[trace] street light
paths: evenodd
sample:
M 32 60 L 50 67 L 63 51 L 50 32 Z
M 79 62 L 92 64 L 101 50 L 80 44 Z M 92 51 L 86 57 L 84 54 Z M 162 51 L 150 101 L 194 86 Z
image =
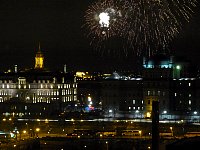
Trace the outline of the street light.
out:
M 36 132 L 39 132 L 40 130 L 40 128 L 36 128 Z
M 142 134 L 142 131 L 140 129 L 139 132 L 140 138 Z
M 38 134 L 40 130 L 40 128 L 37 128 L 35 129 L 36 133 L 37 138 L 38 136 Z
M 108 150 L 108 141 L 106 141 L 106 150 Z
M 173 136 L 173 127 L 170 127 L 171 132 L 172 134 L 172 138 Z

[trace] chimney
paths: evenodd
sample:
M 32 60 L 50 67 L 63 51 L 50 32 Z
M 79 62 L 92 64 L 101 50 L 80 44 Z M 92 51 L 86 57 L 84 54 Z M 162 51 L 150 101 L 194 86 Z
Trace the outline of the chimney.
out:
M 64 73 L 67 73 L 67 67 L 65 63 L 64 68 Z
M 14 68 L 14 72 L 17 73 L 18 72 L 17 65 L 15 65 Z

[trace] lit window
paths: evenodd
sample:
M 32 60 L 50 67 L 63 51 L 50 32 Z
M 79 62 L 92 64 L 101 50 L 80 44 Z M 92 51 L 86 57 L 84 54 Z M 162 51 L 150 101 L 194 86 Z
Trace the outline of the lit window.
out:
M 177 95 L 177 93 L 175 93 L 175 98 Z
M 187 84 L 190 86 L 191 86 L 191 83 Z
M 158 91 L 158 96 L 160 96 L 160 91 Z
M 76 101 L 77 100 L 77 96 L 74 96 L 74 100 Z
M 74 94 L 77 94 L 77 90 L 75 88 L 74 90 Z
M 135 104 L 135 100 L 133 100 L 133 104 Z
M 191 105 L 191 100 L 189 100 L 189 105 Z
M 131 110 L 131 107 L 129 107 L 129 110 Z
M 150 95 L 150 91 L 147 91 L 147 95 L 149 96 Z
M 165 92 L 163 92 L 163 96 L 165 96 Z
M 189 97 L 191 97 L 191 94 L 189 94 Z

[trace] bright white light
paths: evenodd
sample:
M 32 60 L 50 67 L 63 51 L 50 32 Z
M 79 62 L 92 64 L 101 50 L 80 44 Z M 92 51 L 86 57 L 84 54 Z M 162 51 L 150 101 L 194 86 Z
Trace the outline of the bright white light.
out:
M 109 27 L 109 25 L 110 17 L 108 13 L 103 12 L 99 14 L 99 20 L 100 18 L 99 23 L 101 26 L 102 27 Z
M 181 68 L 179 64 L 178 66 L 177 64 L 176 69 L 180 70 Z
M 167 111 L 165 110 L 162 112 L 165 114 L 167 114 Z
M 88 101 L 90 102 L 91 101 L 91 97 L 89 95 L 88 97 Z

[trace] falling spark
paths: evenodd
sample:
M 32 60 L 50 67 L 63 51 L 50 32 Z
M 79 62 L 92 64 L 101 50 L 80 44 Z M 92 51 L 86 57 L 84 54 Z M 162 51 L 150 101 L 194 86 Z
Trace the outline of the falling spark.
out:
M 85 19 L 86 23 L 85 24 L 86 28 L 89 30 L 87 36 L 91 38 L 91 44 L 95 44 L 99 46 L 104 42 L 114 37 L 118 37 L 125 41 L 124 43 L 138 54 L 151 55 L 161 50 L 165 50 L 169 46 L 171 41 L 176 38 L 178 34 L 181 30 L 185 22 L 189 22 L 197 3 L 196 0 L 114 0 L 100 0 L 91 5 L 86 12 Z

